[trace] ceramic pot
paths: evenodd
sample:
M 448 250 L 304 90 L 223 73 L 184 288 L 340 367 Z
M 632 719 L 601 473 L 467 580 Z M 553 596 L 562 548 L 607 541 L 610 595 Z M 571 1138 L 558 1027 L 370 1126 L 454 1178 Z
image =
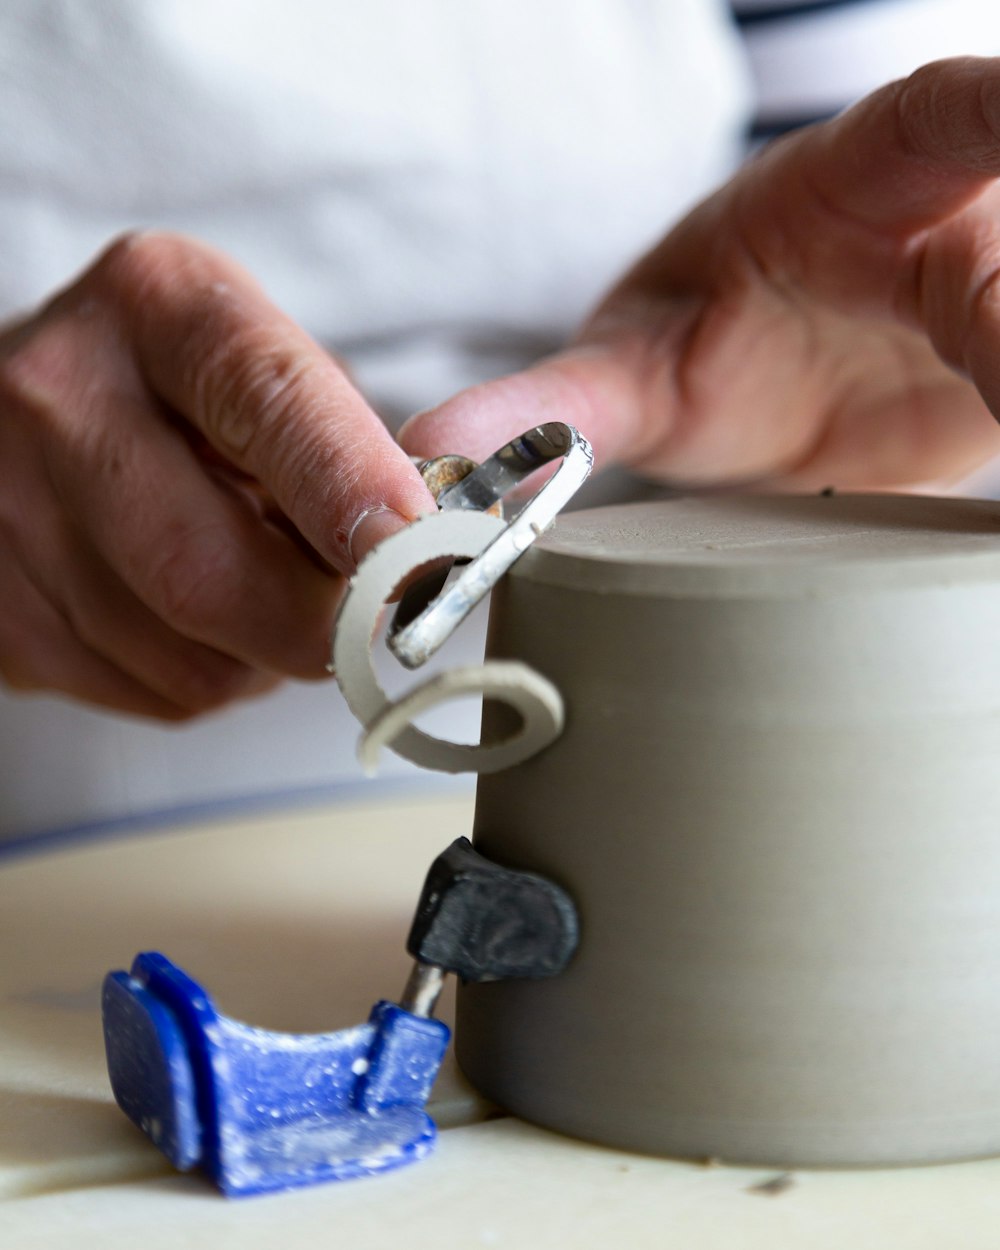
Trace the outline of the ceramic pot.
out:
M 653 1153 L 791 1166 L 910 1163 L 1000 1153 L 1000 504 L 887 496 L 682 499 L 568 515 L 512 571 L 494 597 L 488 653 L 523 659 L 557 683 L 568 706 L 563 737 L 534 760 L 479 781 L 474 840 L 498 862 L 541 872 L 568 888 L 580 909 L 583 941 L 569 970 L 553 981 L 465 985 L 459 994 L 457 1052 L 461 1067 L 485 1094 L 528 1120 L 597 1142 Z M 483 733 L 489 736 L 503 712 L 487 708 Z

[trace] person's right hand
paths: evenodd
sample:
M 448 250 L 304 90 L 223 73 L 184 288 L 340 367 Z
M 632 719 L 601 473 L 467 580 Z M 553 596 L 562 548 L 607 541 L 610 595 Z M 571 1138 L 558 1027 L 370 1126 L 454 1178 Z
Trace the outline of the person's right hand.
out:
M 245 271 L 214 249 L 181 236 L 147 233 L 124 237 L 36 315 L 0 335 L 0 549 L 0 675 L 16 690 L 50 690 L 127 712 L 176 721 L 266 688 L 283 676 L 318 677 L 324 673 L 333 618 L 345 575 L 379 539 L 435 506 L 418 473 L 335 361 L 269 301 Z
M 937 61 L 872 94 L 835 119 L 796 131 L 770 145 L 681 221 L 627 273 L 583 324 L 574 345 L 515 374 L 478 385 L 409 420 L 399 438 L 411 453 L 429 455 L 439 447 L 477 459 L 529 425 L 559 416 L 590 438 L 602 468 L 618 459 L 644 475 L 689 488 L 816 491 L 949 488 L 1000 452 L 1000 57 Z

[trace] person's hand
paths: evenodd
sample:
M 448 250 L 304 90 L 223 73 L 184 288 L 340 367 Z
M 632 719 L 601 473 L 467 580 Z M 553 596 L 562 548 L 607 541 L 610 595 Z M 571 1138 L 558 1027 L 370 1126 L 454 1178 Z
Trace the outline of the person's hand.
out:
M 1000 416 L 1000 191 L 993 181 L 1000 173 L 1000 60 L 970 58 L 936 63 L 876 93 L 834 121 L 794 134 L 763 152 L 717 194 L 696 209 L 624 278 L 587 323 L 573 348 L 522 373 L 474 388 L 409 421 L 400 437 L 408 451 L 427 455 L 442 447 L 477 458 L 532 423 L 558 418 L 575 424 L 594 441 L 599 466 L 622 460 L 643 473 L 694 486 L 754 481 L 779 489 L 878 488 L 957 479 L 1000 450 L 1000 434 L 991 415 Z
M 321 677 L 328 655 L 333 616 L 345 574 L 383 536 L 435 506 L 418 473 L 333 359 L 267 300 L 251 278 L 232 260 L 187 238 L 153 233 L 123 238 L 37 315 L 0 335 L 0 574 L 0 675 L 15 689 L 58 691 L 90 703 L 175 721 L 267 688 L 283 675 Z

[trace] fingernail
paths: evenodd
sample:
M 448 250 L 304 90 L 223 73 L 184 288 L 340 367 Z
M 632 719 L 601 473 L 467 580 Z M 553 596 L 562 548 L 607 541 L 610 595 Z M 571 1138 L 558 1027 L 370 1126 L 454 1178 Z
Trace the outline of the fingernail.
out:
M 408 525 L 407 520 L 399 513 L 386 505 L 377 505 L 363 511 L 355 521 L 349 533 L 347 545 L 350 558 L 356 565 L 379 543 Z

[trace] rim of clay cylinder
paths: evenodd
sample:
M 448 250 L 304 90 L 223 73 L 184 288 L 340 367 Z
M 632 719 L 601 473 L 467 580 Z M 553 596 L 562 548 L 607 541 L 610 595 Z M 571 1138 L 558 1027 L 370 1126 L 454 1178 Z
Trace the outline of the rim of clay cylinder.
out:
M 511 575 L 540 583 L 594 591 L 670 597 L 779 597 L 820 594 L 826 591 L 1000 580 L 1000 501 L 907 495 L 836 494 L 832 495 L 784 495 L 698 496 L 599 508 L 561 516 L 554 527 L 516 564 Z

